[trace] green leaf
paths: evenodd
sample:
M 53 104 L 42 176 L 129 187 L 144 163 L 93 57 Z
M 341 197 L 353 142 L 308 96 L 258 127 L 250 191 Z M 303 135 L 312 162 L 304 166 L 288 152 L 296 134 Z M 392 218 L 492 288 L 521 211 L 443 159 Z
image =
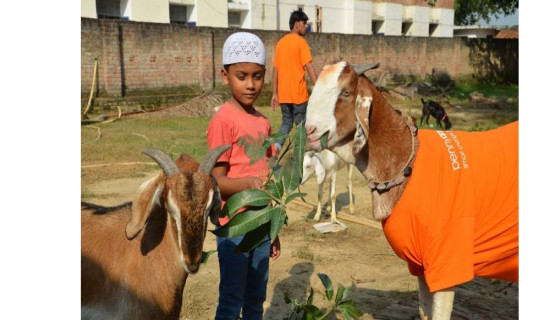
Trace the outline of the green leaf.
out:
M 280 210 L 280 208 L 268 206 L 260 209 L 253 209 L 251 208 L 236 215 L 225 225 L 211 232 L 220 237 L 226 237 L 233 238 L 246 233 L 257 228 L 262 225 L 265 224 L 271 220 L 273 212 Z
M 253 164 L 266 155 L 267 148 L 270 148 L 273 143 L 278 140 L 284 138 L 286 139 L 287 134 L 283 133 L 276 133 L 266 138 L 263 142 L 259 139 L 255 139 L 248 135 L 244 137 L 239 138 L 237 144 L 240 146 L 244 146 L 245 152 L 250 159 L 250 163 Z
M 295 165 L 297 165 L 299 169 L 299 176 L 302 177 L 302 168 L 306 142 L 306 131 L 303 123 L 296 126 L 295 132 L 294 151 L 294 155 Z
M 216 252 L 216 250 L 211 250 L 207 252 L 204 252 L 203 250 L 201 257 L 201 264 L 206 264 L 210 255 Z
M 335 299 L 335 303 L 338 304 L 342 300 L 343 294 L 345 290 L 345 289 L 340 283 L 338 286 L 337 293 Z
M 266 184 L 265 189 L 276 199 L 281 199 L 283 195 L 284 191 L 283 185 L 281 181 L 275 181 L 271 180 Z
M 285 188 L 285 192 L 288 194 L 292 193 L 299 185 L 301 181 L 301 166 L 296 165 L 296 161 L 289 159 L 285 164 L 283 170 L 283 183 Z
M 268 235 L 270 228 L 270 223 L 266 223 L 247 233 L 243 238 L 240 244 L 235 248 L 235 253 L 239 253 L 248 252 L 256 247 L 268 239 Z
M 307 304 L 312 304 L 314 295 L 314 291 L 313 288 L 310 287 L 310 294 L 308 298 L 307 299 Z
M 341 301 L 345 300 L 350 294 L 352 290 L 352 289 L 350 286 L 349 288 L 345 288 L 344 292 L 343 293 Z
M 270 235 L 271 239 L 275 239 L 278 235 L 278 234 L 282 227 L 285 221 L 286 216 L 286 212 L 280 207 L 276 207 L 274 211 L 272 213 L 272 217 L 270 225 Z
M 268 205 L 272 199 L 268 193 L 263 190 L 257 189 L 248 189 L 235 194 L 228 199 L 224 207 L 220 213 L 220 217 L 224 217 L 227 216 L 231 219 L 235 213 L 245 206 L 254 206 L 258 207 Z
M 306 193 L 295 192 L 287 197 L 285 201 L 285 204 L 287 204 L 293 200 L 294 199 L 298 197 L 303 197 L 307 195 Z
M 315 320 L 318 317 L 322 316 L 322 313 L 320 309 L 314 305 L 311 304 L 301 305 L 303 311 L 305 312 L 306 318 L 307 319 Z
M 345 301 L 336 307 L 336 309 L 342 313 L 346 319 L 350 320 L 355 319 L 360 319 L 358 318 L 362 316 L 362 313 L 358 310 L 353 301 Z
M 325 149 L 326 149 L 328 145 L 327 144 L 328 132 L 324 134 L 323 134 L 320 139 L 320 143 L 322 148 Z
M 273 169 L 273 175 L 277 181 L 282 181 L 283 172 L 283 168 L 280 164 Z
M 318 276 L 322 282 L 325 288 L 325 294 L 328 300 L 331 300 L 333 296 L 333 289 L 332 282 L 329 277 L 326 274 L 320 273 L 319 272 Z
M 269 147 L 278 140 L 282 139 L 284 138 L 285 140 L 288 136 L 288 134 L 284 133 L 277 133 L 273 134 L 267 138 L 266 139 L 263 144 L 262 147 L 266 147 L 266 149 Z

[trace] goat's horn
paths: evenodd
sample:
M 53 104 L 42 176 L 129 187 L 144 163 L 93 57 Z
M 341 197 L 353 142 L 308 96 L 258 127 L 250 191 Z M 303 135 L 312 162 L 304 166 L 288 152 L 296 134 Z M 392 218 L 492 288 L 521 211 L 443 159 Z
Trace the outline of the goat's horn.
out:
M 380 65 L 379 61 L 375 63 L 367 64 L 356 65 L 352 65 L 352 67 L 357 74 L 360 75 L 367 71 L 378 68 Z
M 210 150 L 207 154 L 202 160 L 199 167 L 199 171 L 201 171 L 210 174 L 215 164 L 220 156 L 232 146 L 228 145 L 222 145 Z
M 179 169 L 172 159 L 163 151 L 157 148 L 148 148 L 144 150 L 143 149 L 142 153 L 151 157 L 160 167 L 163 171 L 166 176 L 170 177 L 179 172 Z

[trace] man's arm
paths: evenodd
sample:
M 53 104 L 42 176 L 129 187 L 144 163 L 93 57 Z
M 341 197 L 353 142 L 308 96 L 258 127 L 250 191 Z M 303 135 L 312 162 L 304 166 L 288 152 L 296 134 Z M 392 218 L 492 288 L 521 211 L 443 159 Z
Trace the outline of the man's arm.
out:
M 272 77 L 272 94 L 271 105 L 273 110 L 274 110 L 279 106 L 278 93 L 278 68 L 274 66 L 273 68 Z
M 317 80 L 317 76 L 313 67 L 311 63 L 312 62 L 310 62 L 305 65 L 305 68 L 311 81 L 315 84 Z

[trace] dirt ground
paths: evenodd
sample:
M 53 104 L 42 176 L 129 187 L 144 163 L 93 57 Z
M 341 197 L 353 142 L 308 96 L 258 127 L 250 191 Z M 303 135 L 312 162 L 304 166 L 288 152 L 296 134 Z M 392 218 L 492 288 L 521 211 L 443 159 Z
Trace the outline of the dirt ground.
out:
M 292 307 L 284 302 L 284 296 L 304 302 L 309 289 L 313 288 L 315 292 L 314 305 L 325 309 L 329 304 L 324 298 L 324 289 L 317 273 L 325 273 L 330 277 L 335 288 L 340 284 L 353 288 L 350 297 L 364 314 L 360 319 L 418 319 L 417 280 L 408 273 L 407 264 L 395 255 L 379 228 L 343 220 L 349 229 L 336 233 L 322 234 L 313 229 L 313 209 L 295 199 L 288 209 L 289 225 L 284 227 L 280 234 L 282 253 L 279 259 L 271 262 L 267 298 L 264 304 L 264 319 L 282 319 L 290 314 Z M 472 282 L 459 286 L 456 292 L 452 319 L 518 319 L 518 284 L 488 279 L 477 278 Z M 197 274 L 189 277 L 184 294 L 184 305 L 181 320 L 214 319 L 218 295 L 218 261 L 215 253 Z M 131 200 L 139 185 L 154 174 L 147 173 L 145 178 L 105 180 L 86 187 L 93 196 L 82 200 L 108 206 Z M 355 171 L 353 179 L 355 214 L 358 218 L 371 220 L 371 197 L 359 172 Z M 348 213 L 345 167 L 339 173 L 337 185 L 337 211 Z M 317 185 L 313 178 L 300 188 L 307 193 L 306 201 L 314 205 L 317 197 Z M 208 231 L 204 251 L 216 250 L 215 236 Z M 328 184 L 323 198 L 328 199 Z M 328 319 L 341 319 L 335 316 Z M 324 221 L 330 219 L 325 216 Z

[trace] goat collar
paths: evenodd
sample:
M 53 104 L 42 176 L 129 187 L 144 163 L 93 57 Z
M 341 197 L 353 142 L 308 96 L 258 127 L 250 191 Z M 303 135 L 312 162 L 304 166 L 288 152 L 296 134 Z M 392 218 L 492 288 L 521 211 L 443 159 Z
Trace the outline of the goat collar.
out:
M 408 115 L 404 114 L 403 116 L 405 119 L 406 124 L 410 131 L 411 135 L 411 146 L 412 144 L 411 152 L 408 159 L 403 168 L 395 177 L 389 180 L 379 182 L 372 180 L 368 182 L 368 186 L 372 191 L 376 191 L 380 193 L 386 191 L 395 186 L 402 184 L 412 173 L 412 165 L 413 159 L 418 147 L 418 140 L 417 133 L 418 129 L 412 118 Z

